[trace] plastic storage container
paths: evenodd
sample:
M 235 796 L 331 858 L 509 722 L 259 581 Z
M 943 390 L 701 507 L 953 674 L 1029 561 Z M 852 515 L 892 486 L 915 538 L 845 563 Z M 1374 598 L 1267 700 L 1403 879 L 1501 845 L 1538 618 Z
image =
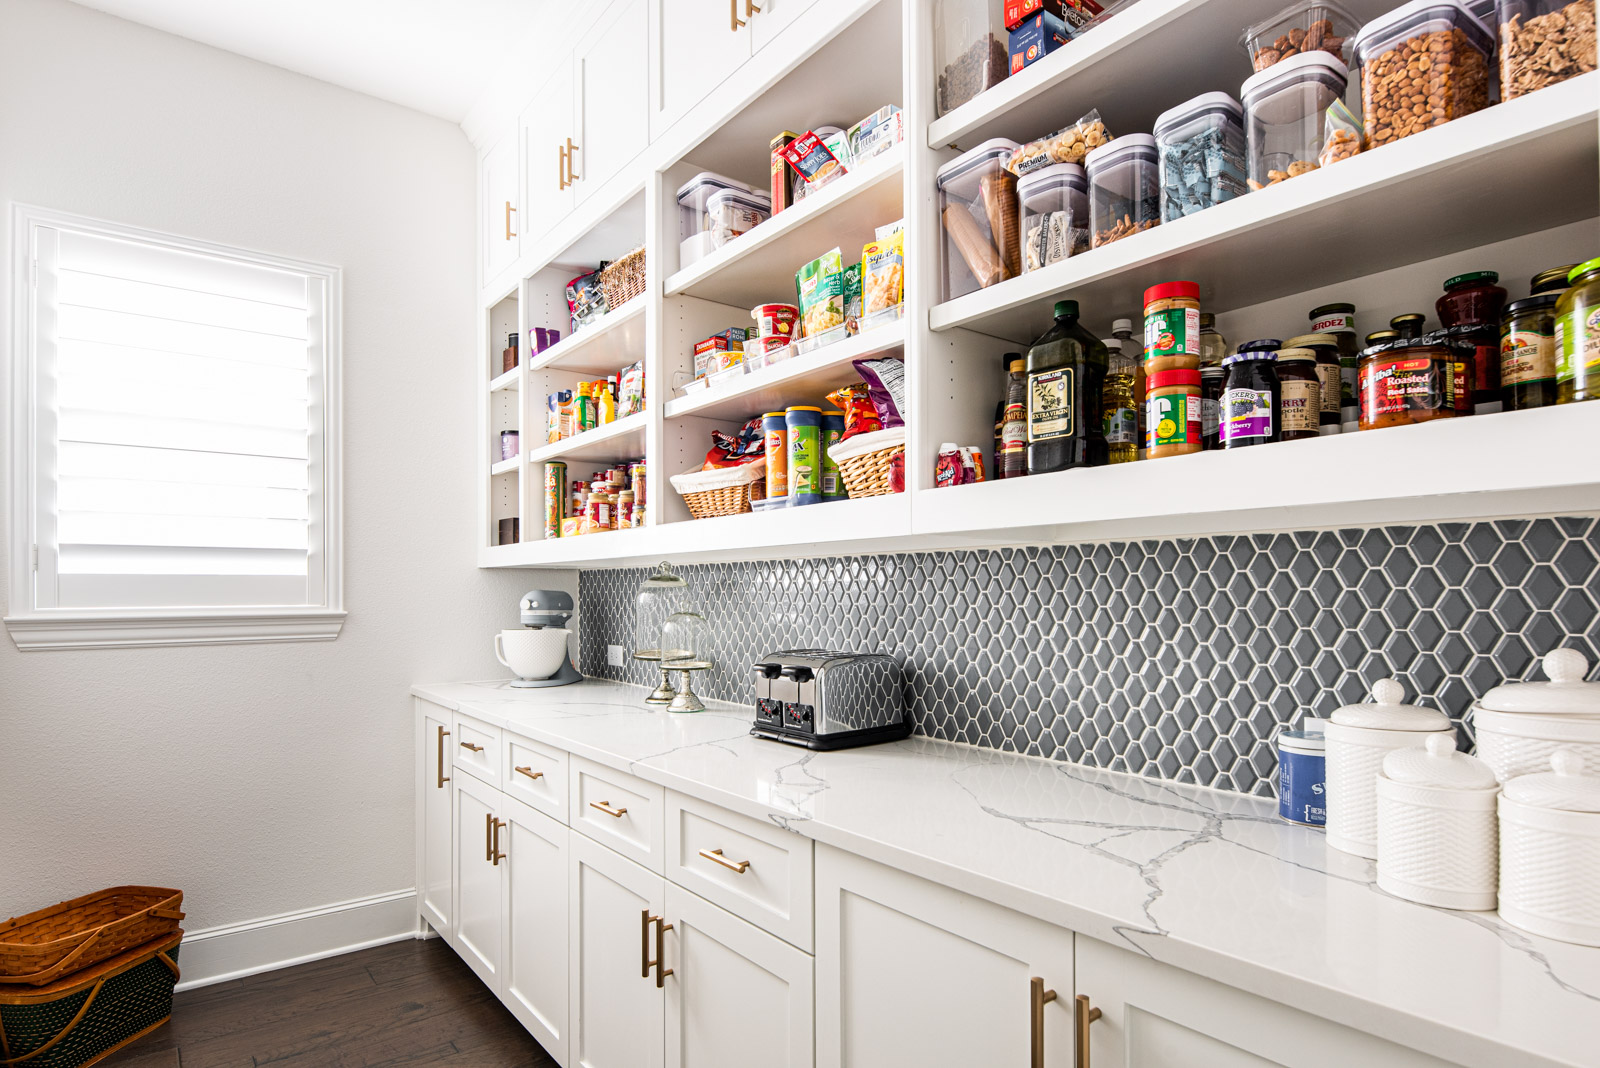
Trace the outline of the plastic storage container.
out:
M 1004 165 L 1019 145 L 1006 139 L 993 139 L 980 145 L 942 167 L 936 177 L 942 226 L 941 260 L 942 300 L 949 300 L 1021 274 L 1020 220 L 1015 177 Z
M 1248 192 L 1245 157 L 1246 147 L 1242 106 L 1226 93 L 1214 92 L 1198 96 L 1159 115 L 1152 132 L 1158 147 L 1162 222 L 1169 222 Z
M 1326 726 L 1327 826 L 1328 845 L 1371 860 L 1377 858 L 1376 780 L 1385 756 L 1394 749 L 1423 746 L 1432 734 L 1453 731 L 1449 718 L 1437 710 L 1400 703 L 1405 691 L 1397 680 L 1381 679 L 1371 688 L 1375 702 L 1343 706 L 1334 712 Z
M 1358 25 L 1347 11 L 1335 4 L 1313 0 L 1303 0 L 1292 4 L 1272 17 L 1250 27 L 1242 35 L 1241 42 L 1250 55 L 1254 70 L 1259 72 L 1296 55 L 1314 51 L 1323 51 L 1347 63 L 1349 59 L 1347 41 Z
M 1351 46 L 1361 69 L 1363 121 L 1368 149 L 1388 143 L 1485 108 L 1489 102 L 1489 63 L 1494 51 L 1494 38 L 1486 26 L 1455 0 L 1415 0 L 1363 25 Z
M 771 215 L 771 201 L 767 194 L 736 189 L 720 189 L 707 196 L 705 205 L 707 225 L 713 247 L 718 248 L 769 219 Z
M 1091 245 L 1096 248 L 1158 225 L 1162 218 L 1157 144 L 1154 137 L 1147 134 L 1130 134 L 1117 139 L 1092 151 L 1084 160 L 1090 189 Z
M 1376 782 L 1377 814 L 1377 887 L 1400 898 L 1442 908 L 1483 911 L 1495 909 L 1498 877 L 1498 843 L 1496 805 L 1500 784 L 1483 761 L 1456 751 L 1452 735 L 1442 731 L 1426 738 L 1422 749 L 1404 748 L 1387 754 Z
M 936 114 L 943 116 L 1006 78 L 1008 73 L 1008 32 L 1004 26 L 1003 5 L 997 0 L 937 0 L 934 4 L 934 60 L 936 79 Z
M 1596 68 L 1595 0 L 1501 0 L 1486 22 L 1497 28 L 1501 98 L 1506 101 Z
M 1325 109 L 1345 95 L 1350 71 L 1340 59 L 1318 50 L 1294 56 L 1256 74 L 1243 83 L 1240 94 L 1245 116 L 1250 186 L 1256 190 L 1315 169 L 1324 143 Z
M 1571 749 L 1562 749 L 1552 755 L 1548 770 L 1520 777 L 1505 784 L 1499 803 L 1501 852 L 1500 862 L 1499 910 L 1502 920 L 1525 931 L 1579 945 L 1600 946 L 1600 824 L 1600 776 L 1593 775 L 1593 766 Z
M 711 196 L 719 191 L 734 190 L 747 194 L 753 194 L 751 187 L 742 182 L 710 172 L 702 172 L 689 180 L 676 192 L 680 211 L 680 268 L 685 267 L 707 254 L 715 247 L 708 235 L 712 228 L 707 209 Z
M 1545 769 L 1557 748 L 1570 747 L 1595 768 L 1600 768 L 1600 683 L 1584 682 L 1588 664 L 1583 654 L 1574 649 L 1558 649 L 1546 654 L 1541 663 L 1548 682 L 1506 683 L 1488 690 L 1472 708 L 1478 754 L 1502 782 Z
M 1023 242 L 1022 269 L 1024 273 L 1059 261 L 1088 250 L 1090 241 L 1087 179 L 1083 166 L 1061 162 L 1035 171 L 1017 180 L 1017 191 L 1022 213 L 1021 233 Z

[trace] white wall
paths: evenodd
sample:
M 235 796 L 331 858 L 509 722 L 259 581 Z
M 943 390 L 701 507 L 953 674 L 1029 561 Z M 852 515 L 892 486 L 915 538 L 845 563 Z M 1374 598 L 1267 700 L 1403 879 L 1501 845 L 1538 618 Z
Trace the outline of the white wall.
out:
M 425 679 L 504 676 L 489 648 L 493 630 L 516 625 L 516 595 L 537 584 L 575 589 L 574 573 L 481 572 L 474 565 L 474 154 L 460 129 L 443 121 L 57 0 L 5 0 L 0 5 L 0 202 L 20 201 L 344 267 L 346 627 L 337 642 L 265 646 L 22 653 L 0 638 L 0 918 L 107 885 L 137 881 L 183 888 L 191 931 L 410 888 L 413 882 L 410 682 Z

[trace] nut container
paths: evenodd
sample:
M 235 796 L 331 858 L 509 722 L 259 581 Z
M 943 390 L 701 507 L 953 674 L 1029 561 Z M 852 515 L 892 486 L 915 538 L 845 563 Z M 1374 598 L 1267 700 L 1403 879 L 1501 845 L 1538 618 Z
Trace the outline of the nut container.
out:
M 991 139 L 941 167 L 936 176 L 942 225 L 941 259 L 943 300 L 949 300 L 1021 274 L 1020 222 L 1016 178 L 1004 165 L 1019 145 L 1006 139 Z
M 1451 0 L 1415 0 L 1363 25 L 1351 46 L 1361 67 L 1363 122 L 1367 149 L 1385 144 L 1477 111 L 1488 105 L 1490 64 L 1495 42 L 1489 30 L 1461 4 Z
M 1316 169 L 1324 141 L 1325 109 L 1345 95 L 1350 72 L 1342 61 L 1323 51 L 1300 53 L 1252 76 L 1241 87 L 1241 100 L 1244 108 L 1250 186 L 1256 190 Z
M 1090 244 L 1087 177 L 1082 166 L 1070 163 L 1059 163 L 1031 172 L 1018 180 L 1017 189 L 1022 212 L 1023 273 L 1034 270 L 1088 250 Z
M 1008 73 L 1008 33 L 1004 24 L 1003 5 L 997 0 L 934 0 L 934 63 L 936 75 L 936 113 L 941 117 L 1004 80 Z
M 1097 248 L 1138 232 L 1157 226 L 1161 222 L 1159 157 L 1155 138 L 1148 134 L 1131 134 L 1119 138 L 1096 149 L 1086 157 L 1085 164 L 1090 189 L 1091 245 Z
M 1508 100 L 1595 69 L 1597 64 L 1595 0 L 1499 0 L 1494 15 L 1498 37 L 1501 98 Z
M 1267 19 L 1248 28 L 1240 40 L 1250 55 L 1254 70 L 1259 72 L 1296 55 L 1313 51 L 1324 51 L 1345 62 L 1349 61 L 1348 40 L 1358 25 L 1348 12 L 1336 4 L 1314 0 L 1300 0 Z

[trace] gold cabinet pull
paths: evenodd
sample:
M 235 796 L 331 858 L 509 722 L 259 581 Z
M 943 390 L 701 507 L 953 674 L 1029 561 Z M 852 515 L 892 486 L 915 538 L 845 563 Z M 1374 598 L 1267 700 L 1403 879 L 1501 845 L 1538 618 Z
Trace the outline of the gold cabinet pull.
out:
M 700 850 L 698 855 L 703 858 L 740 874 L 744 874 L 750 866 L 750 862 L 746 860 L 742 861 L 733 861 L 726 858 L 723 854 L 723 850 L 720 848 L 712 850 Z
M 641 978 L 648 978 L 653 963 L 650 957 L 649 946 L 650 927 L 654 919 L 647 908 L 641 911 Z
M 626 814 L 628 810 L 624 807 L 620 808 L 611 808 L 608 801 L 601 801 L 599 802 L 591 802 L 589 807 L 593 808 L 615 818 L 620 818 Z
M 536 772 L 532 771 L 531 766 L 516 766 L 513 771 L 524 775 L 532 780 L 538 780 L 544 776 L 544 772 Z
M 490 858 L 493 865 L 497 867 L 500 861 L 508 855 L 500 850 L 500 828 L 507 826 L 506 821 L 500 821 L 491 814 L 490 818 L 491 822 L 492 842 L 490 853 Z
M 462 741 L 458 744 L 463 748 L 473 752 L 482 752 L 484 747 L 466 741 Z
M 486 812 L 486 861 L 493 862 L 494 848 L 492 842 L 494 815 L 490 812 Z
M 738 0 L 730 0 L 730 32 L 736 32 L 747 23 L 738 18 Z
M 672 969 L 663 967 L 664 960 L 663 943 L 664 932 L 673 929 L 673 925 L 664 922 L 664 918 L 659 916 L 654 918 L 656 930 L 655 939 L 655 957 L 656 979 L 655 984 L 658 990 L 663 988 L 665 977 L 674 974 Z
M 511 216 L 516 210 L 508 199 L 505 203 L 504 218 L 505 240 L 508 241 L 517 236 L 511 229 Z
M 755 14 L 759 14 L 762 9 L 754 4 L 751 0 L 745 0 L 745 14 L 747 18 L 753 17 Z
M 1088 995 L 1080 994 L 1076 996 L 1074 1007 L 1074 1038 L 1076 1050 L 1076 1068 L 1090 1068 L 1091 1049 L 1090 1038 L 1090 1025 L 1102 1017 L 1102 1009 L 1091 1007 Z
M 445 775 L 444 740 L 451 733 L 441 724 L 437 729 L 437 763 L 436 776 L 437 784 L 436 788 L 443 789 L 449 778 Z
M 1053 990 L 1045 990 L 1043 977 L 1031 977 L 1029 981 L 1030 985 L 1030 1038 L 1031 1064 L 1032 1068 L 1044 1068 L 1044 1005 L 1057 1000 L 1057 992 Z
M 575 153 L 580 150 L 573 142 L 569 136 L 566 140 L 565 151 L 567 184 L 570 185 L 581 178 L 575 171 L 573 167 L 573 158 Z

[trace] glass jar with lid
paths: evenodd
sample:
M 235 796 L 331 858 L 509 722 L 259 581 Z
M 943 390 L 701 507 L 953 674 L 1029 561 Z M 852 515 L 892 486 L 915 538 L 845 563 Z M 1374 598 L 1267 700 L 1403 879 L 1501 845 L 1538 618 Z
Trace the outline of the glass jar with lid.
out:
M 1281 387 L 1275 365 L 1281 342 L 1272 338 L 1241 344 L 1239 352 L 1223 361 L 1227 373 L 1219 408 L 1219 434 L 1223 448 L 1229 450 L 1280 441 L 1281 424 Z
M 1215 327 L 1215 318 L 1212 313 L 1202 312 L 1199 319 L 1200 331 L 1200 357 L 1202 370 L 1209 367 L 1220 368 L 1223 360 L 1229 353 L 1226 339 Z
M 1345 95 L 1349 72 L 1345 63 L 1325 51 L 1311 51 L 1295 55 L 1251 76 L 1242 86 L 1240 95 L 1244 107 L 1250 187 L 1258 190 L 1316 169 L 1324 141 L 1326 109 Z
M 1557 401 L 1555 334 L 1555 308 L 1559 300 L 1559 293 L 1544 292 L 1510 303 L 1504 312 L 1501 340 L 1501 397 L 1504 410 L 1512 411 L 1553 405 Z
M 1530 295 L 1537 295 L 1548 292 L 1552 292 L 1558 295 L 1568 288 L 1568 276 L 1578 264 L 1569 264 L 1543 271 L 1533 277 L 1530 281 Z
M 1321 305 L 1310 310 L 1311 333 L 1325 333 L 1333 335 L 1338 345 L 1341 374 L 1340 403 L 1341 429 L 1344 433 L 1359 430 L 1359 409 L 1357 397 L 1357 374 L 1361 344 L 1356 331 L 1354 305 L 1343 301 Z
M 1600 399 L 1600 257 L 1577 265 L 1569 274 L 1569 287 L 1560 297 L 1556 309 L 1558 404 Z
M 1286 442 L 1317 437 L 1320 433 L 1321 403 L 1321 382 L 1318 372 L 1317 355 L 1312 349 L 1284 347 L 1278 351 L 1276 369 L 1280 385 L 1280 440 Z
M 1470 385 L 1473 410 L 1481 414 L 1500 411 L 1500 333 L 1501 321 L 1508 294 L 1504 288 L 1498 286 L 1498 273 L 1493 271 L 1479 271 L 1458 275 L 1444 281 L 1444 294 L 1436 301 L 1436 311 L 1441 325 L 1453 336 L 1469 342 L 1474 346 L 1472 381 Z
M 636 596 L 633 657 L 638 660 L 663 665 L 660 686 L 645 699 L 648 704 L 666 705 L 673 699 L 675 692 L 663 661 L 663 630 L 668 619 L 677 613 L 693 610 L 694 604 L 687 581 L 675 572 L 669 563 L 663 562 L 653 574 L 642 583 Z
M 1421 337 L 1426 331 L 1426 317 L 1424 313 L 1416 312 L 1398 314 L 1390 320 L 1390 327 L 1399 337 L 1409 339 Z
M 1091 246 L 1097 248 L 1160 224 L 1161 217 L 1157 146 L 1154 138 L 1147 134 L 1131 134 L 1116 139 L 1091 151 L 1084 160 L 1090 189 Z
M 1290 338 L 1285 341 L 1285 348 L 1309 348 L 1316 356 L 1320 393 L 1319 435 L 1340 434 L 1342 427 L 1342 368 L 1336 336 L 1325 333 L 1314 333 Z
M 1467 358 L 1470 350 L 1462 343 L 1431 335 L 1423 338 L 1395 338 L 1375 344 L 1363 350 L 1359 372 L 1361 430 L 1379 429 L 1452 417 L 1457 414 L 1456 391 L 1459 361 Z
M 1220 437 L 1220 408 L 1227 372 L 1221 365 L 1213 367 L 1203 367 L 1200 372 L 1201 414 L 1201 441 L 1204 452 L 1222 448 Z

